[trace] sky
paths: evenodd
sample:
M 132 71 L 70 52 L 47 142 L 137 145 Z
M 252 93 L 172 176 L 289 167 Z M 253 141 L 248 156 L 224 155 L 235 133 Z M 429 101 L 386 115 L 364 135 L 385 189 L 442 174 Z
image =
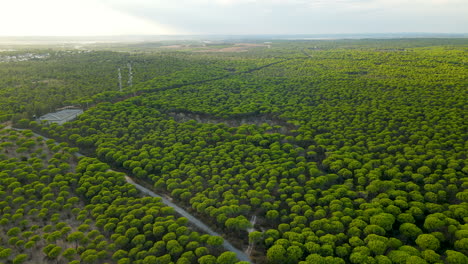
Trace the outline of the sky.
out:
M 197 35 L 210 34 L 233 35 L 260 34 L 331 34 L 420 32 L 431 33 L 468 33 L 468 0 L 0 0 L 0 36 L 101 36 L 124 35 Z

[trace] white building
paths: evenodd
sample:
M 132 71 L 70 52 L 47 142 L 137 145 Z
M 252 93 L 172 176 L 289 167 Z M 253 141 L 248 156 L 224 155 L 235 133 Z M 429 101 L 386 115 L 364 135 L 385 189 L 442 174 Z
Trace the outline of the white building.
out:
M 49 124 L 52 123 L 56 123 L 60 125 L 61 125 L 66 122 L 73 120 L 79 115 L 83 113 L 83 109 L 64 109 L 53 113 L 49 113 L 38 118 L 38 121 L 41 122 L 43 121 Z

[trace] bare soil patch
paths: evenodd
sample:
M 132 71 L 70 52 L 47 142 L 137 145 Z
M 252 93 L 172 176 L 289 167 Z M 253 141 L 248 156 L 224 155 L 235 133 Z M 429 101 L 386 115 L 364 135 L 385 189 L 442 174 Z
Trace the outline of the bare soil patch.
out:
M 262 44 L 246 43 L 237 43 L 230 47 L 220 48 L 205 49 L 203 50 L 194 51 L 197 52 L 245 52 L 252 48 L 259 47 L 269 47 L 269 45 Z

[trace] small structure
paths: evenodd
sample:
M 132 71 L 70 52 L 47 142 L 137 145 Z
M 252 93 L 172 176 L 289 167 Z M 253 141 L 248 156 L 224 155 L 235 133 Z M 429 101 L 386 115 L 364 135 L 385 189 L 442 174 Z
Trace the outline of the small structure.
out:
M 133 83 L 133 76 L 132 67 L 130 63 L 127 63 L 128 69 L 129 67 L 129 71 L 128 86 L 131 87 L 132 87 Z
M 122 79 L 121 70 L 119 66 L 118 71 L 118 79 L 119 87 L 119 91 L 122 92 Z
M 74 119 L 79 115 L 83 113 L 83 109 L 63 109 L 61 110 L 53 113 L 49 113 L 38 118 L 37 120 L 40 122 L 46 122 L 47 124 L 56 123 L 60 125 L 64 124 L 66 122 L 70 121 Z

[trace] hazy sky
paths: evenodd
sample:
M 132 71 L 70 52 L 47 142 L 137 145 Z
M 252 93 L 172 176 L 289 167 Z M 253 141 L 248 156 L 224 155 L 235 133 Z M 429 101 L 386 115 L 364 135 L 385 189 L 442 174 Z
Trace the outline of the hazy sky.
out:
M 409 32 L 468 33 L 468 0 L 0 0 L 0 35 L 18 36 L 23 35 L 53 35 L 57 36 L 146 34 L 150 35 L 165 34 L 313 34 L 336 33 L 376 33 Z

